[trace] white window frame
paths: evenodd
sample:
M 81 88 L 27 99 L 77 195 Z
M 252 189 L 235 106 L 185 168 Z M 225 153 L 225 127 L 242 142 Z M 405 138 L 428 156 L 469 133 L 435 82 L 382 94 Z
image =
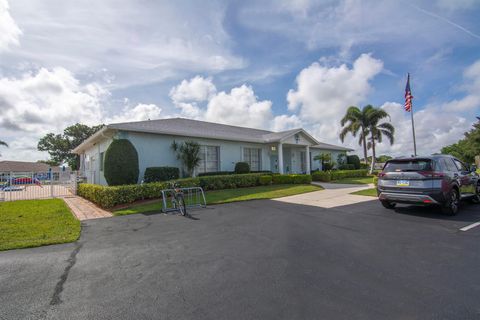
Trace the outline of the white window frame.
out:
M 202 154 L 202 159 L 199 164 L 200 165 L 196 168 L 196 172 L 199 173 L 213 172 L 220 171 L 220 146 L 216 145 L 200 145 L 200 154 Z M 209 168 L 208 163 L 208 148 L 215 148 L 216 150 L 217 155 L 216 164 L 216 169 L 214 170 L 206 170 Z
M 249 164 L 250 168 L 250 170 L 255 171 L 261 171 L 262 169 L 262 148 L 250 147 L 244 147 L 242 150 L 242 156 L 243 162 L 247 162 Z M 253 168 L 252 163 L 251 157 L 252 155 L 252 150 L 256 150 L 258 153 L 258 168 Z M 249 156 L 248 154 L 248 159 L 245 158 L 245 152 L 248 150 Z

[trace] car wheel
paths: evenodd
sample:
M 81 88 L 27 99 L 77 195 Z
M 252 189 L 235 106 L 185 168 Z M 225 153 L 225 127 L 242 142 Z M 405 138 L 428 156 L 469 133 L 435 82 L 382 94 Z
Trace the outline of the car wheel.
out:
M 458 213 L 459 201 L 459 194 L 457 190 L 456 189 L 452 189 L 448 197 L 446 202 L 442 208 L 442 212 L 445 214 L 450 215 L 456 215 Z
M 471 203 L 472 202 L 476 204 L 480 203 L 480 183 L 478 183 L 476 187 L 475 194 L 471 199 Z
M 384 205 L 382 206 L 388 209 L 394 209 L 396 205 L 396 203 L 393 203 L 389 201 L 383 200 L 381 200 L 381 204 Z

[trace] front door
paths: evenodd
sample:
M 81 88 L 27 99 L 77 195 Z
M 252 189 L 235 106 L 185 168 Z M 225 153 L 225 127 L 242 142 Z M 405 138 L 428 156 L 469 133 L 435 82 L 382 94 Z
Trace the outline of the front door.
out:
M 301 173 L 305 173 L 306 171 L 306 151 L 301 151 L 300 154 L 300 169 Z
M 278 155 L 271 155 L 270 158 L 270 170 L 274 173 L 278 173 Z

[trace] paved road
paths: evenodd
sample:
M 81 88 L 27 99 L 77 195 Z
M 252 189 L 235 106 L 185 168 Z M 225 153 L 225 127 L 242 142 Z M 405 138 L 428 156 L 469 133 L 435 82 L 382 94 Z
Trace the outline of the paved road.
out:
M 479 206 L 465 205 L 458 217 L 448 218 L 431 209 L 415 208 L 401 208 L 394 212 L 385 210 L 375 201 L 328 209 L 266 200 L 216 206 L 195 213 L 197 220 L 161 215 L 136 215 L 85 221 L 81 239 L 76 243 L 0 253 L 0 319 L 480 319 L 480 226 L 463 233 L 457 229 L 480 219 Z

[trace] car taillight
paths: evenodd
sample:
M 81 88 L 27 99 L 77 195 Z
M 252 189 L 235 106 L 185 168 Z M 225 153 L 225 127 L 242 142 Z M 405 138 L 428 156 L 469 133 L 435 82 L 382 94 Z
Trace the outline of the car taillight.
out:
M 418 173 L 426 177 L 439 178 L 446 176 L 444 174 L 440 172 L 424 171 L 418 171 Z

